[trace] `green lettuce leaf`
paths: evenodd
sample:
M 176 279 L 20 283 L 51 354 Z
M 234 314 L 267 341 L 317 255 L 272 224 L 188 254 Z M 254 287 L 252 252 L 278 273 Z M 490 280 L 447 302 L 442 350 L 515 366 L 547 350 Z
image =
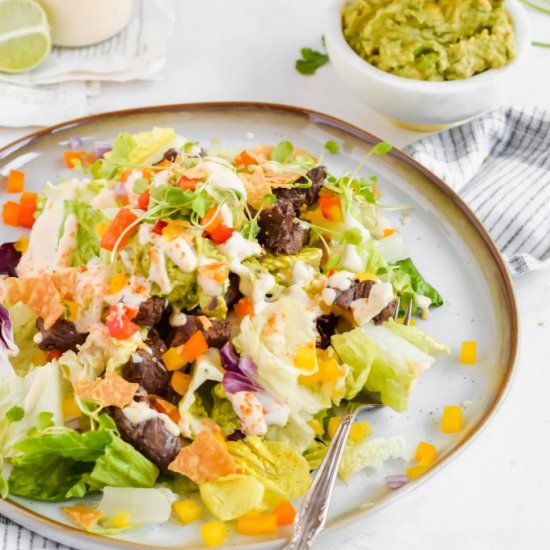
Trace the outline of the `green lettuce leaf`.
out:
M 299 261 L 312 267 L 319 270 L 320 264 L 322 257 L 322 250 L 318 248 L 304 248 L 295 255 L 285 255 L 275 256 L 268 254 L 262 258 L 261 265 L 276 278 L 277 283 L 282 284 L 288 283 L 291 278 L 292 267 L 295 262 Z
M 425 353 L 430 354 L 450 354 L 450 347 L 444 344 L 432 336 L 423 331 L 419 328 L 415 326 L 408 326 L 392 321 L 388 321 L 383 324 L 384 326 L 399 336 L 418 348 Z
M 231 404 L 226 395 L 222 384 L 218 384 L 212 389 L 213 404 L 209 415 L 221 429 L 224 436 L 228 436 L 237 430 L 241 430 L 241 423 Z
M 365 386 L 371 370 L 372 365 L 378 354 L 378 350 L 374 343 L 369 339 L 361 329 L 357 328 L 345 333 L 332 335 L 331 344 L 342 362 L 348 365 L 350 369 L 346 377 L 346 391 L 345 398 L 350 401 L 357 396 Z
M 26 375 L 33 366 L 33 358 L 39 349 L 33 339 L 38 331 L 36 325 L 37 315 L 23 303 L 19 302 L 8 307 L 10 318 L 13 325 L 14 337 L 15 343 L 19 349 L 19 354 L 9 357 L 10 362 L 18 375 Z

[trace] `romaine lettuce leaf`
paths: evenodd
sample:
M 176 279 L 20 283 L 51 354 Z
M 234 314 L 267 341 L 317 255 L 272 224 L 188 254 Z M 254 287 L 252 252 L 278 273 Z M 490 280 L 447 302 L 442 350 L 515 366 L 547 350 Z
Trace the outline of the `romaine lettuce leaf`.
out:
M 67 200 L 65 203 L 65 215 L 75 215 L 78 221 L 78 228 L 76 238 L 77 245 L 72 254 L 72 260 L 71 265 L 76 266 L 85 265 L 91 259 L 100 255 L 99 236 L 96 227 L 98 223 L 105 222 L 106 218 L 100 211 L 91 207 L 86 203 Z
M 277 283 L 288 283 L 291 278 L 292 267 L 295 262 L 301 262 L 318 270 L 322 257 L 322 250 L 318 248 L 304 248 L 295 255 L 285 255 L 275 256 L 268 254 L 262 258 L 261 265 L 276 278 Z
M 430 354 L 449 354 L 451 350 L 448 346 L 444 344 L 432 336 L 415 326 L 409 326 L 394 322 L 395 321 L 386 321 L 384 326 L 399 336 L 418 348 L 425 353 Z
M 23 303 L 19 302 L 8 307 L 9 313 L 13 328 L 14 340 L 19 352 L 15 355 L 11 355 L 9 360 L 17 374 L 22 376 L 28 373 L 33 367 L 33 358 L 38 351 L 38 347 L 34 342 L 33 338 L 38 331 L 36 325 L 37 315 Z

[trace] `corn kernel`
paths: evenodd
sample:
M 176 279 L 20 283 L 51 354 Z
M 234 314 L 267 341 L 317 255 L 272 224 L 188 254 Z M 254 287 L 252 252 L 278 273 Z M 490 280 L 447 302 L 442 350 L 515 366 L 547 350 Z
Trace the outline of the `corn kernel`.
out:
M 110 294 L 115 294 L 119 292 L 127 285 L 128 281 L 128 277 L 124 273 L 120 273 L 115 275 L 111 277 L 109 281 L 108 292 Z
M 62 410 L 64 419 L 75 417 L 81 416 L 81 411 L 77 404 L 75 399 L 72 397 L 67 397 L 62 400 Z
M 356 274 L 357 281 L 363 282 L 366 281 L 371 281 L 376 282 L 378 281 L 378 277 L 373 273 L 369 272 L 365 272 Z
M 208 547 L 214 547 L 218 546 L 224 542 L 228 535 L 227 530 L 224 523 L 219 521 L 212 521 L 201 526 L 201 533 L 203 538 L 204 544 Z
M 173 371 L 181 369 L 188 361 L 184 353 L 184 346 L 179 346 L 177 347 L 173 347 L 168 349 L 162 356 L 163 361 L 168 371 Z
M 406 475 L 411 479 L 415 479 L 419 477 L 425 473 L 429 468 L 429 465 L 419 464 L 409 468 L 405 471 Z
M 323 427 L 320 421 L 316 420 L 317 419 L 313 419 L 309 421 L 308 420 L 308 425 L 313 429 L 316 435 L 323 435 L 324 431 Z
M 38 366 L 42 366 L 48 363 L 48 353 L 42 350 L 37 350 L 33 355 L 31 360 L 34 365 Z
M 201 517 L 202 511 L 201 507 L 195 501 L 191 500 L 180 500 L 173 503 L 173 509 L 179 520 L 186 525 L 192 523 L 197 520 Z
M 190 376 L 180 371 L 177 370 L 173 372 L 171 379 L 171 386 L 174 390 L 174 391 L 180 395 L 184 395 L 189 387 Z
M 21 237 L 15 241 L 14 246 L 15 249 L 20 252 L 23 253 L 27 251 L 29 244 L 29 240 L 27 237 L 23 236 Z
M 316 349 L 313 344 L 299 348 L 296 355 L 294 360 L 294 364 L 296 368 L 313 371 L 317 365 L 317 358 Z
M 109 222 L 101 222 L 96 224 L 96 233 L 97 233 L 99 237 L 103 237 L 109 227 L 111 223 Z
M 460 357 L 461 362 L 465 364 L 475 364 L 477 361 L 477 345 L 476 341 L 466 341 L 462 343 Z
M 108 525 L 112 528 L 126 528 L 130 526 L 131 522 L 131 516 L 130 512 L 126 511 L 120 511 L 111 517 Z
M 352 441 L 359 442 L 363 441 L 365 438 L 371 434 L 372 430 L 367 420 L 355 423 L 351 428 L 350 432 L 349 437 Z
M 441 422 L 441 428 L 443 432 L 448 433 L 453 433 L 458 432 L 462 428 L 463 422 L 463 416 L 461 408 L 458 406 L 446 406 L 445 405 Z
M 248 514 L 238 519 L 236 528 L 238 533 L 243 535 L 256 536 L 276 532 L 278 528 L 277 516 L 274 514 Z
M 427 442 L 420 442 L 416 449 L 415 457 L 417 462 L 422 465 L 429 465 L 433 463 L 436 459 L 437 455 L 437 451 L 436 447 L 432 444 Z

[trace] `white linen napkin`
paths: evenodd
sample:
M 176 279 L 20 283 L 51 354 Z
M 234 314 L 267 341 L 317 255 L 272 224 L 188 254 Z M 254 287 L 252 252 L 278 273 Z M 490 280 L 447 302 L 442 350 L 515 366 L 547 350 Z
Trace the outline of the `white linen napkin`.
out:
M 461 195 L 485 226 L 500 249 L 513 275 L 520 275 L 531 271 L 550 268 L 550 112 L 536 107 L 500 107 L 464 124 L 422 139 L 406 147 L 405 151 L 441 178 L 452 188 Z

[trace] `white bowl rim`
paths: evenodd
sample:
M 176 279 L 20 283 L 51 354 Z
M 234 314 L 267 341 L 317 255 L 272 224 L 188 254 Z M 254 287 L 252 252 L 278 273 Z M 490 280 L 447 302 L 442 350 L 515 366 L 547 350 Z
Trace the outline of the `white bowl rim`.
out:
M 333 0 L 329 7 L 329 17 L 327 33 L 330 44 L 339 48 L 344 55 L 348 56 L 348 61 L 356 71 L 365 73 L 374 78 L 394 87 L 417 92 L 444 94 L 453 94 L 463 91 L 470 91 L 515 69 L 526 56 L 531 43 L 531 31 L 526 9 L 516 0 L 506 0 L 505 7 L 513 19 L 516 36 L 516 58 L 503 67 L 488 70 L 466 79 L 443 81 L 431 81 L 412 79 L 399 76 L 383 71 L 366 61 L 355 52 L 344 38 L 341 22 L 341 10 L 344 4 L 351 0 Z

